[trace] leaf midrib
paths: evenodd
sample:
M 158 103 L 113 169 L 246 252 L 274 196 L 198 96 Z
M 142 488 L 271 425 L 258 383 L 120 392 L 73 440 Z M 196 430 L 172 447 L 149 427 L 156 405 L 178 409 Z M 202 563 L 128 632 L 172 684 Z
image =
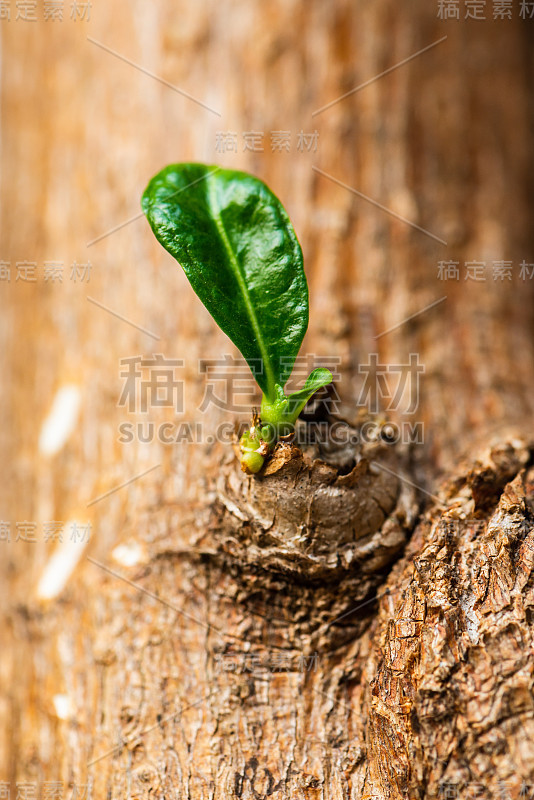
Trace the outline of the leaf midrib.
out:
M 209 173 L 206 181 L 211 212 L 228 257 L 230 263 L 242 294 L 245 305 L 261 354 L 267 379 L 268 389 L 267 395 L 274 396 L 275 378 L 264 342 L 261 329 L 250 297 L 245 278 L 231 245 L 222 220 L 216 201 L 215 185 Z M 267 398 L 272 401 L 272 396 Z

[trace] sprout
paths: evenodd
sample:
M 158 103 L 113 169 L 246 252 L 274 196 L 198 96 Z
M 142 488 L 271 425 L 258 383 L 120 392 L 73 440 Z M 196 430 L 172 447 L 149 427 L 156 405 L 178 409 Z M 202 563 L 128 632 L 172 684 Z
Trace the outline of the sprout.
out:
M 194 290 L 219 326 L 244 356 L 263 394 L 259 417 L 240 439 L 241 464 L 244 471 L 254 474 L 259 472 L 279 438 L 293 431 L 297 418 L 312 395 L 333 380 L 328 369 L 314 369 L 301 390 L 285 396 L 284 387 L 290 376 L 308 324 L 308 289 L 302 261 L 302 251 L 288 216 L 280 201 L 261 180 L 247 173 L 194 163 L 184 163 L 167 166 L 151 180 L 142 197 L 142 208 L 157 239 L 179 262 Z

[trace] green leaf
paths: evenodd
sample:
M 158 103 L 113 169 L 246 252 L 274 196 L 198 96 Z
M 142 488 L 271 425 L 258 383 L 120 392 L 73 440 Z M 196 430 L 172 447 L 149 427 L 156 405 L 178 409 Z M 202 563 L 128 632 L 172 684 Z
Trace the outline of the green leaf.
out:
M 307 402 L 317 390 L 331 383 L 333 379 L 330 371 L 325 368 L 317 368 L 309 375 L 302 389 L 292 393 L 287 397 L 289 410 L 290 415 L 296 419 L 300 414 Z
M 332 382 L 332 376 L 329 370 L 324 368 L 317 368 L 308 377 L 303 388 L 287 396 L 283 393 L 283 389 L 279 384 L 275 388 L 275 399 L 271 401 L 264 397 L 261 404 L 260 414 L 262 422 L 272 425 L 276 428 L 288 424 L 293 427 L 302 410 L 312 395 L 319 389 Z
M 180 263 L 193 289 L 221 328 L 238 348 L 248 363 L 261 389 L 268 398 L 275 399 L 275 384 L 284 385 L 289 377 L 308 324 L 308 288 L 302 262 L 302 252 L 287 213 L 278 199 L 261 180 L 246 173 L 195 163 L 169 165 L 152 179 L 142 197 L 142 208 L 158 240 Z

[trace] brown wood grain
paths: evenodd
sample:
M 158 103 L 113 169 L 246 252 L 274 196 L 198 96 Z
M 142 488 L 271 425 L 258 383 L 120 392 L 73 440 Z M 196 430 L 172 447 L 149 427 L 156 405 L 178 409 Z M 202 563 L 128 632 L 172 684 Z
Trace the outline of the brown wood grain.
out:
M 11 282 L 0 282 L 3 471 L 0 518 L 12 524 L 12 542 L 0 542 L 4 622 L 0 655 L 0 781 L 61 781 L 65 787 L 94 780 L 94 797 L 290 798 L 433 797 L 447 781 L 466 794 L 475 783 L 494 798 L 500 780 L 509 782 L 512 797 L 534 779 L 532 732 L 531 548 L 533 357 L 533 280 L 519 279 L 520 261 L 534 262 L 531 214 L 532 160 L 532 69 L 528 20 L 440 21 L 434 2 L 295 2 L 129 3 L 93 3 L 91 21 L 46 21 L 28 22 L 2 19 L 2 260 L 11 262 Z M 340 622 L 341 644 L 324 629 L 351 605 L 351 581 L 341 582 L 337 592 L 246 570 L 205 553 L 219 471 L 231 447 L 209 444 L 118 443 L 120 422 L 202 422 L 205 433 L 236 416 L 213 405 L 200 414 L 206 383 L 198 361 L 235 352 L 191 291 L 183 273 L 155 241 L 139 212 L 139 196 L 151 175 L 167 163 L 191 160 L 223 164 L 259 174 L 284 202 L 302 244 L 310 289 L 311 322 L 302 353 L 338 358 L 343 409 L 355 409 L 370 353 L 395 366 L 417 353 L 424 367 L 415 419 L 424 423 L 424 444 L 414 447 L 410 478 L 429 495 L 406 552 L 377 590 L 384 597 Z M 117 405 L 122 386 L 120 359 L 157 353 L 184 360 L 184 411 L 154 407 L 136 417 Z M 36 588 L 56 544 L 13 541 L 18 521 L 78 520 L 92 524 L 92 536 L 62 594 L 47 603 L 39 599 Z M 39 434 L 59 388 L 77 385 L 82 403 L 76 428 L 56 456 L 39 453 Z M 313 117 L 314 111 L 445 36 L 445 41 Z M 465 281 L 465 261 L 485 261 L 489 269 L 486 282 Z M 216 152 L 217 131 L 237 132 L 238 153 Z M 264 131 L 264 153 L 243 151 L 243 132 Z M 270 131 L 291 131 L 291 152 L 271 152 Z M 458 260 L 461 280 L 439 281 L 438 261 Z M 37 282 L 16 281 L 16 262 L 37 262 Z M 300 130 L 319 133 L 317 153 L 296 150 Z M 513 280 L 492 280 L 493 261 L 513 261 Z M 44 263 L 64 262 L 63 283 L 44 281 Z M 70 280 L 72 262 L 92 264 L 90 283 Z M 138 553 L 136 565 L 124 566 L 113 554 L 121 543 Z M 156 340 L 89 301 L 88 296 L 160 337 Z M 178 92 L 102 48 L 106 47 L 179 88 Z M 397 214 L 393 216 L 320 173 L 313 166 Z M 158 464 L 152 472 L 93 504 L 97 498 Z M 386 334 L 380 334 L 446 296 L 446 300 Z M 185 91 L 221 114 L 212 113 L 180 93 Z

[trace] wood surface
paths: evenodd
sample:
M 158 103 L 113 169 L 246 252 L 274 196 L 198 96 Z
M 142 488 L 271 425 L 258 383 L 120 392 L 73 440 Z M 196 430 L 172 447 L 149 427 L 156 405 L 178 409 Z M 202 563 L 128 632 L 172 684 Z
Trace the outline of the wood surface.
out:
M 3 473 L 0 518 L 11 523 L 11 542 L 0 541 L 2 632 L 0 655 L 0 781 L 37 783 L 61 781 L 66 795 L 91 781 L 95 798 L 391 798 L 531 796 L 534 792 L 533 637 L 533 528 L 534 280 L 519 278 L 520 262 L 534 263 L 532 224 L 532 21 L 514 18 L 488 21 L 439 20 L 436 2 L 252 0 L 142 3 L 113 0 L 93 4 L 90 21 L 71 19 L 68 3 L 62 20 L 15 20 L 2 20 L 2 260 L 11 263 L 11 281 L 0 281 Z M 412 353 L 424 364 L 413 419 L 424 424 L 424 441 L 400 457 L 398 488 L 417 487 L 417 515 L 404 517 L 406 550 L 363 582 L 349 568 L 332 582 L 252 563 L 247 534 L 221 501 L 221 480 L 251 480 L 235 472 L 232 445 L 207 442 L 208 433 L 237 416 L 212 404 L 201 413 L 207 378 L 198 361 L 237 354 L 194 295 L 180 269 L 156 242 L 139 210 L 140 194 L 151 176 L 168 162 L 196 160 L 244 169 L 262 177 L 285 204 L 301 242 L 310 289 L 310 328 L 301 353 L 339 359 L 337 388 L 345 415 L 355 414 L 371 353 L 386 365 L 406 364 Z M 122 358 L 159 354 L 183 360 L 184 410 L 153 406 L 143 415 L 120 406 Z M 50 599 L 43 598 L 43 575 L 60 543 L 43 540 L 42 527 L 51 519 L 91 524 L 91 539 L 75 551 L 77 563 L 65 586 Z M 39 446 L 41 430 L 61 387 L 78 387 L 79 417 L 62 449 L 49 456 Z M 118 442 L 121 422 L 202 423 L 199 443 Z M 37 543 L 15 541 L 17 521 L 37 522 Z M 237 132 L 238 152 L 217 153 L 217 132 Z M 431 48 L 315 115 L 319 109 L 432 44 Z M 290 152 L 271 152 L 270 133 L 291 131 Z M 301 152 L 296 145 L 298 132 L 318 132 L 317 152 Z M 15 279 L 17 261 L 37 263 L 35 284 Z M 439 280 L 438 263 L 458 260 L 461 280 Z M 244 132 L 264 131 L 264 152 L 244 150 Z M 465 262 L 486 262 L 486 281 L 465 280 Z M 63 282 L 44 281 L 45 261 L 64 263 Z M 89 283 L 70 279 L 72 262 L 92 264 Z M 492 262 L 513 262 L 512 279 L 493 280 Z

